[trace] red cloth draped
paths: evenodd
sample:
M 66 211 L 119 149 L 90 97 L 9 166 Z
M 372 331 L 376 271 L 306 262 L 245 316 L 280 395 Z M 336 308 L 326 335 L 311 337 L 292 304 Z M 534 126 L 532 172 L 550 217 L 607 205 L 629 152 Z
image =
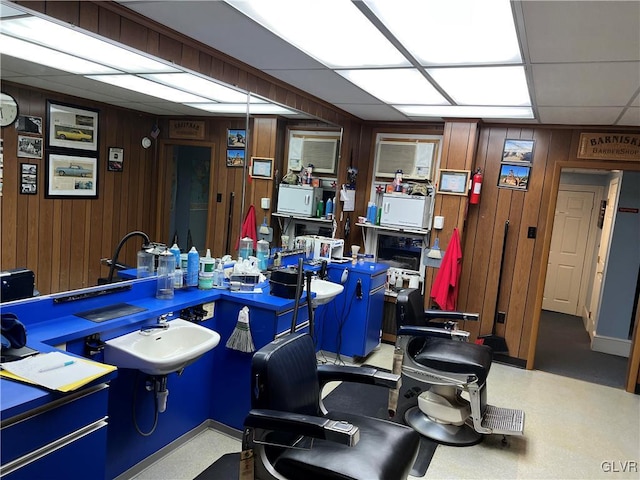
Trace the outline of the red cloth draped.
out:
M 251 205 L 248 210 L 244 221 L 242 225 L 241 234 L 236 243 L 235 250 L 238 250 L 239 244 L 241 238 L 250 237 L 253 241 L 253 249 L 255 250 L 257 246 L 257 242 L 258 238 L 257 231 L 256 216 L 255 209 L 253 205 Z
M 461 267 L 462 253 L 458 229 L 456 227 L 453 232 L 450 242 L 446 250 L 439 269 L 431 289 L 431 296 L 442 310 L 447 311 L 455 311 L 457 308 L 457 299 L 459 287 L 459 279 L 461 272 Z

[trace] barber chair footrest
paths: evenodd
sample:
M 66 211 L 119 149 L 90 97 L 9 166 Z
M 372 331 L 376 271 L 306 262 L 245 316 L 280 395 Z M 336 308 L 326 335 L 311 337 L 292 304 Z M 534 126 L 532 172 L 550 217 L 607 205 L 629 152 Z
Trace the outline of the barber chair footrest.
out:
M 524 427 L 524 412 L 521 410 L 496 407 L 491 405 L 487 405 L 481 424 L 483 428 L 490 429 L 492 434 L 515 435 L 523 435 Z

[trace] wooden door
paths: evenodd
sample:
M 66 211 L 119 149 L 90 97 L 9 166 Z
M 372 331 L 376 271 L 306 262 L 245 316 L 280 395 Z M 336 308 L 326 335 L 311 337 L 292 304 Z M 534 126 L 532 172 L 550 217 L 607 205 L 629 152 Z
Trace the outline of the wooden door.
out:
M 579 314 L 579 301 L 584 269 L 585 265 L 589 233 L 592 227 L 592 215 L 595 202 L 595 196 L 594 192 L 559 190 L 551 242 L 542 309 L 573 315 Z

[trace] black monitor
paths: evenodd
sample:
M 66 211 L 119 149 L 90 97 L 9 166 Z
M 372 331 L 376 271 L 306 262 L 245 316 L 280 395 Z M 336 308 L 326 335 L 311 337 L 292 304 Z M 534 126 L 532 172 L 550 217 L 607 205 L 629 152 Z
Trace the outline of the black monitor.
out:
M 0 282 L 1 286 L 0 295 L 0 303 L 3 303 L 15 300 L 30 298 L 35 295 L 35 277 L 33 271 L 23 268 L 17 268 L 0 272 Z

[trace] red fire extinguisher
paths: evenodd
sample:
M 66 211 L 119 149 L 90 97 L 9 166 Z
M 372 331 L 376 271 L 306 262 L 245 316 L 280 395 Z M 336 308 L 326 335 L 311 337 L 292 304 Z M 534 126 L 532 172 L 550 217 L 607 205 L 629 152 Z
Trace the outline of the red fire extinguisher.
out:
M 480 168 L 478 168 L 472 179 L 471 193 L 469 203 L 472 204 L 478 204 L 480 199 L 480 194 L 482 185 L 483 177 L 482 173 Z

